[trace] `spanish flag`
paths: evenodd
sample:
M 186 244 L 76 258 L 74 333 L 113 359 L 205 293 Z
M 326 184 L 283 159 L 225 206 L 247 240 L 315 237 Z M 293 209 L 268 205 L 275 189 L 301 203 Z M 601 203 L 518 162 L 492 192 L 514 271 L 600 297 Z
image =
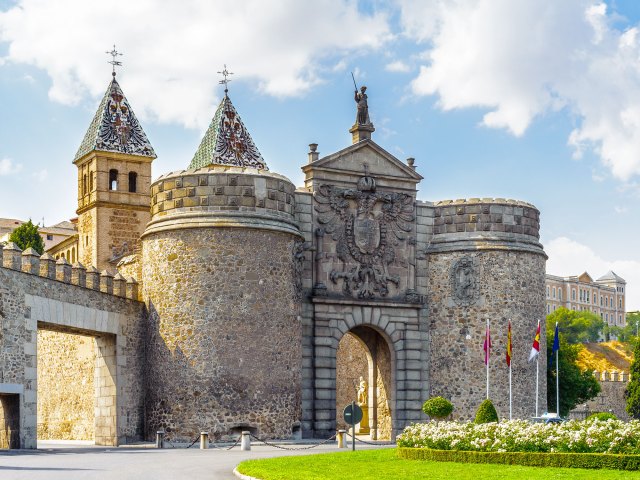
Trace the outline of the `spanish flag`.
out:
M 507 346 L 506 349 L 506 362 L 508 367 L 510 367 L 511 363 L 512 351 L 512 345 L 511 326 L 511 322 L 509 319 L 508 326 Z
M 528 361 L 530 362 L 536 358 L 539 354 L 540 350 L 540 321 L 538 321 L 537 329 L 530 354 Z

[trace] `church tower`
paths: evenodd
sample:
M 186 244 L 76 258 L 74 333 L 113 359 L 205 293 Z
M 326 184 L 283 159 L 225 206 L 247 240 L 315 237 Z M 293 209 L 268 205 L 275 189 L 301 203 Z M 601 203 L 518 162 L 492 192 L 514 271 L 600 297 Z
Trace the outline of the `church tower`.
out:
M 150 199 L 151 163 L 156 157 L 155 152 L 129 104 L 118 82 L 114 70 L 113 77 L 79 148 L 73 162 L 78 169 L 78 249 L 80 262 L 85 265 L 95 265 L 99 270 L 114 269 L 121 258 L 134 252 L 140 242 L 140 238 L 150 218 Z

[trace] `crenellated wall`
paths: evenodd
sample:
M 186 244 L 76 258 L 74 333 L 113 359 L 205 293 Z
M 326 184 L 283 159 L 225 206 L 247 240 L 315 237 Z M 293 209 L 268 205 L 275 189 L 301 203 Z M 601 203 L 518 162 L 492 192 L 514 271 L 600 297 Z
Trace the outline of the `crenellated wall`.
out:
M 32 249 L 21 251 L 15 244 L 9 243 L 2 250 L 2 265 L 0 269 L 0 380 L 0 396 L 5 404 L 7 399 L 18 399 L 16 409 L 3 410 L 2 418 L 6 425 L 19 425 L 19 437 L 16 442 L 22 448 L 35 448 L 37 435 L 38 369 L 38 341 L 46 342 L 46 335 L 37 336 L 39 331 L 51 331 L 95 337 L 95 356 L 92 380 L 95 384 L 94 437 L 97 444 L 114 445 L 141 438 L 143 419 L 143 379 L 145 318 L 143 304 L 137 301 L 137 285 L 135 281 L 105 272 L 100 273 L 93 267 L 86 268 L 78 263 L 70 265 L 63 258 L 56 261 L 48 254 L 40 256 Z M 68 352 L 57 349 L 51 350 L 44 342 L 41 346 L 50 358 L 52 366 L 63 361 Z M 49 388 L 46 380 L 41 380 L 43 389 Z M 18 415 L 18 419 L 8 417 Z

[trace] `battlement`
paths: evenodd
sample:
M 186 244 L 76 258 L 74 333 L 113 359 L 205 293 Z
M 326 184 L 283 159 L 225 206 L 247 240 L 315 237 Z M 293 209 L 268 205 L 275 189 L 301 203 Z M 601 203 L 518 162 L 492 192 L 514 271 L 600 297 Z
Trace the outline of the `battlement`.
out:
M 39 255 L 32 247 L 22 251 L 14 242 L 9 242 L 4 247 L 0 246 L 0 250 L 2 261 L 0 268 L 8 269 L 38 276 L 124 298 L 138 300 L 138 282 L 134 279 L 125 277 L 119 273 L 114 275 L 106 270 L 101 272 L 94 266 L 86 267 L 77 261 L 72 265 L 64 258 L 57 259 L 46 253 Z
M 620 371 L 605 371 L 599 372 L 597 370 L 593 372 L 594 377 L 600 382 L 630 382 L 630 376 L 628 372 Z
M 467 232 L 500 232 L 510 234 L 519 234 L 539 239 L 540 213 L 535 206 L 526 202 L 511 199 L 497 198 L 471 198 L 469 199 L 443 200 L 433 203 L 434 213 L 434 236 L 445 234 L 451 234 Z
M 295 206 L 295 186 L 284 176 L 255 168 L 211 165 L 206 167 L 173 172 L 158 178 L 151 186 L 151 210 L 152 218 L 143 236 L 159 231 L 175 229 L 210 227 L 234 227 L 276 230 L 299 235 L 298 227 L 294 220 Z

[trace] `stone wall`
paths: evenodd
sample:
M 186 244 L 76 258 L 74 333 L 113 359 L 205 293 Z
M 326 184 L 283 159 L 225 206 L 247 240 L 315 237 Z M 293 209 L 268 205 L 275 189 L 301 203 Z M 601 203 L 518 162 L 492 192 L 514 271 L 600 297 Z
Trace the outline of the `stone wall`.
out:
M 96 401 L 96 395 L 94 383 L 96 353 L 93 338 L 43 329 L 38 329 L 38 350 L 38 408 L 38 439 L 94 440 L 95 430 L 95 421 L 94 412 Z
M 86 269 L 79 264 L 73 268 L 62 258 L 56 263 L 47 253 L 40 258 L 31 248 L 22 253 L 14 244 L 8 244 L 2 251 L 3 265 L 0 269 L 0 396 L 19 395 L 20 434 L 19 443 L 22 448 L 35 448 L 37 435 L 37 333 L 40 328 L 97 337 L 98 350 L 96 367 L 102 374 L 104 385 L 99 392 L 96 416 L 96 443 L 111 445 L 141 438 L 143 417 L 144 311 L 144 305 L 130 298 L 137 298 L 136 283 L 106 274 L 100 275 L 95 268 Z
M 546 344 L 544 323 L 545 255 L 538 241 L 538 226 L 539 212 L 530 204 L 502 199 L 472 199 L 440 202 L 422 208 L 433 208 L 435 233 L 426 250 L 429 285 L 428 297 L 430 346 L 430 396 L 441 395 L 454 403 L 454 418 L 471 419 L 486 396 L 486 373 L 483 348 L 487 319 L 491 321 L 490 395 L 501 418 L 509 418 L 508 373 L 505 357 L 508 320 L 512 321 L 512 346 L 513 415 L 517 418 L 527 418 L 535 415 L 535 365 L 527 362 L 538 320 L 542 321 L 541 346 Z M 540 413 L 546 410 L 546 382 L 540 380 Z M 540 353 L 541 379 L 545 379 L 545 348 Z
M 360 376 L 368 381 L 369 377 L 369 365 L 366 348 L 361 341 L 351 334 L 346 334 L 339 343 L 336 355 L 336 403 L 337 429 L 346 429 L 350 427 L 345 423 L 343 416 L 343 409 L 353 401 L 357 401 L 357 392 Z
M 625 393 L 630 378 L 628 372 L 599 372 L 595 371 L 594 376 L 599 380 L 601 391 L 595 398 L 590 400 L 584 404 L 579 405 L 568 414 L 570 418 L 582 419 L 592 413 L 601 412 L 611 412 L 618 418 L 625 421 L 629 421 L 631 419 L 626 410 L 626 404 Z
M 170 438 L 189 439 L 206 429 L 213 438 L 225 437 L 244 429 L 252 429 L 261 436 L 287 438 L 300 429 L 301 373 L 301 327 L 298 317 L 297 262 L 293 259 L 301 238 L 291 215 L 295 206 L 293 187 L 284 177 L 255 169 L 214 167 L 165 175 L 152 185 L 154 216 L 143 237 L 143 297 L 149 308 L 150 322 L 148 353 L 147 433 L 150 437 L 159 429 L 166 429 Z

